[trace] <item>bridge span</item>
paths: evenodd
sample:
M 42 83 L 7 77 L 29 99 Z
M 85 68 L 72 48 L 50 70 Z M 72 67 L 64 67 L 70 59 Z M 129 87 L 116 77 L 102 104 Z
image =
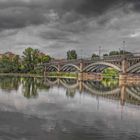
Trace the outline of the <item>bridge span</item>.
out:
M 80 74 L 85 73 L 93 73 L 99 75 L 103 72 L 103 70 L 109 67 L 116 69 L 119 72 L 121 80 L 129 77 L 130 79 L 134 77 L 140 79 L 140 54 L 136 53 L 138 54 L 119 55 L 110 56 L 101 58 L 87 59 L 68 60 L 53 60 L 49 63 L 44 63 L 44 76 L 47 76 L 47 73 L 52 72 L 72 72 Z

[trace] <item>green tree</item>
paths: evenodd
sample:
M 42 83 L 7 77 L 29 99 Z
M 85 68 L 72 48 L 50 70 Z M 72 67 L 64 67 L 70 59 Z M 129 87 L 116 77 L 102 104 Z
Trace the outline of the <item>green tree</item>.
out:
M 119 55 L 120 54 L 119 51 L 111 51 L 109 54 L 109 56 L 115 55 Z
M 124 50 L 120 50 L 120 55 L 126 54 L 130 55 L 134 55 L 132 53 Z
M 25 49 L 25 51 L 23 53 L 23 63 L 25 67 L 25 68 L 28 72 L 33 71 L 34 71 L 36 65 L 38 64 L 39 60 L 39 50 L 30 48 L 29 48 Z
M 67 60 L 77 59 L 77 54 L 75 50 L 69 50 L 67 53 Z
M 14 71 L 12 72 L 19 72 L 20 70 L 21 63 L 20 58 L 19 54 L 18 56 L 17 54 L 13 59 Z
M 94 53 L 93 52 L 91 59 L 99 58 L 99 55 L 98 55 Z
M 108 54 L 103 54 L 104 57 L 108 56 Z
M 0 72 L 6 73 L 13 72 L 14 66 L 14 64 L 12 60 L 8 57 L 4 55 L 3 55 L 1 60 L 0 63 Z
M 124 50 L 119 50 L 121 51 L 111 51 L 109 54 L 109 56 L 118 55 L 134 55 L 132 53 Z
M 39 56 L 39 63 L 45 63 L 50 62 L 51 58 L 49 55 L 41 55 L 43 56 Z

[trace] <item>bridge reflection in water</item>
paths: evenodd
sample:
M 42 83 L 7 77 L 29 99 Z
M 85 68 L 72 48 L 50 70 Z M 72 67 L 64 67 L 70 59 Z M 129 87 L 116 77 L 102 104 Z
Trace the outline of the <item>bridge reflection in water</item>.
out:
M 58 87 L 62 87 L 66 89 L 66 96 L 69 97 L 74 98 L 78 92 L 78 94 L 87 94 L 91 96 L 95 97 L 99 100 L 100 98 L 104 99 L 108 99 L 110 101 L 115 101 L 113 100 L 119 101 L 122 106 L 124 106 L 126 102 L 127 103 L 135 105 L 140 105 L 140 84 L 138 83 L 127 83 L 119 82 L 119 80 L 111 79 L 95 80 L 97 81 L 92 80 L 80 81 L 76 79 L 69 79 L 49 78 L 21 78 L 11 77 L 7 77 L 3 76 L 5 77 L 0 77 L 0 90 L 4 90 L 6 93 L 10 93 L 12 91 L 21 89 L 22 90 L 21 92 L 25 98 L 38 98 L 40 89 L 41 90 L 45 90 L 45 92 L 47 92 L 52 88 L 56 86 Z
M 132 83 L 127 85 L 128 84 L 119 83 L 119 81 L 118 80 L 110 79 L 105 79 L 101 81 L 95 81 L 91 80 L 87 81 L 81 81 L 74 79 L 68 79 L 50 78 L 46 78 L 44 82 L 45 82 L 46 85 L 53 86 L 64 86 L 62 87 L 66 88 L 66 95 L 69 97 L 74 97 L 76 93 L 77 89 L 81 94 L 87 93 L 85 94 L 89 94 L 92 96 L 97 96 L 95 97 L 99 100 L 100 98 L 105 99 L 114 100 L 119 101 L 122 106 L 124 106 L 126 102 L 127 103 L 136 105 L 140 105 L 140 85 Z

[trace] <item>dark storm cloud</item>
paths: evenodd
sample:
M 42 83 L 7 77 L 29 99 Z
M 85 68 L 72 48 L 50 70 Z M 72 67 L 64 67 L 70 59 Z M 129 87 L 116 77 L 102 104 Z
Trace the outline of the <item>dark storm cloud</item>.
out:
M 5 29 L 20 28 L 34 24 L 32 25 L 38 25 L 44 22 L 45 22 L 45 20 L 47 21 L 43 15 L 41 14 L 39 9 L 32 9 L 20 7 L 7 7 L 9 8 L 0 9 L 0 29 Z
M 0 0 L 0 49 L 4 50 L 8 50 L 13 47 L 13 51 L 20 52 L 29 45 L 45 51 L 49 51 L 53 54 L 56 48 L 56 55 L 59 53 L 63 56 L 64 54 L 60 49 L 65 48 L 65 51 L 72 48 L 77 49 L 78 53 L 82 47 L 87 53 L 92 53 L 92 51 L 96 51 L 99 45 L 104 46 L 104 49 L 108 50 L 112 48 L 117 48 L 121 44 L 120 42 L 125 38 L 123 37 L 131 38 L 131 40 L 139 40 L 140 34 L 139 23 L 140 25 L 140 18 L 139 14 L 140 10 L 140 0 Z M 135 48 L 138 44 L 137 41 L 136 44 L 132 44 Z M 3 44 L 6 46 L 3 49 Z
M 132 4 L 133 4 L 131 9 L 134 11 L 139 12 L 140 12 L 140 0 L 127 0 Z
M 73 40 L 69 38 L 70 34 L 69 36 L 70 33 L 58 30 L 56 30 L 52 29 L 52 30 L 44 32 L 41 33 L 40 36 L 45 39 L 50 40 L 58 40 L 62 42 L 64 41 L 73 42 Z
M 66 1 L 64 6 L 66 9 L 70 9 L 70 6 L 72 10 L 74 10 L 79 13 L 82 14 L 89 16 L 94 15 L 94 16 L 102 14 L 108 10 L 111 6 L 115 6 L 119 4 L 121 1 L 122 0 L 80 0 L 79 5 L 71 5 L 75 3 L 70 4 L 67 6 L 65 5 L 67 5 Z
M 41 1 L 33 0 L 23 0 L 19 1 L 15 0 L 0 0 L 0 29 L 5 29 L 20 28 L 31 25 L 37 25 L 42 24 L 50 22 L 49 21 L 45 15 L 48 11 L 52 9 L 56 12 L 58 13 L 60 20 L 66 23 L 74 22 L 82 18 L 96 17 L 103 14 L 110 9 L 113 9 L 113 7 L 122 7 L 127 4 L 133 4 L 132 8 L 131 9 L 138 11 L 139 11 L 140 4 L 139 0 L 39 0 Z M 106 20 L 108 19 L 104 19 L 103 23 L 108 21 Z

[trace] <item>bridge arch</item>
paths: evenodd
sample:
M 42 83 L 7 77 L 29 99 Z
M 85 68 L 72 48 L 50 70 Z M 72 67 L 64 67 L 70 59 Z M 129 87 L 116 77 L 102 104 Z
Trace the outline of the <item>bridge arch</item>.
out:
M 134 98 L 140 101 L 140 95 L 136 93 L 128 88 L 126 90 L 128 94 L 129 94 Z
M 115 69 L 120 72 L 121 72 L 121 68 L 120 68 L 117 66 L 113 64 L 106 62 L 98 62 L 90 64 L 83 69 L 83 71 L 85 71 L 90 68 L 93 69 L 91 68 L 95 68 L 95 66 L 100 66 L 101 65 L 106 67 L 110 67 Z
M 134 73 L 132 72 L 136 72 L 140 73 L 140 62 L 138 63 L 133 65 L 127 69 L 127 72 Z
M 80 69 L 77 65 L 73 64 L 69 63 L 71 64 L 67 64 L 61 67 L 60 71 L 68 71 L 66 70 L 74 68 L 76 70 L 80 71 Z
M 73 84 L 68 84 L 66 83 L 62 80 L 60 80 L 60 82 L 65 88 L 70 89 L 75 89 L 79 86 L 78 82 L 77 82 Z
M 96 89 L 93 89 L 84 83 L 83 84 L 84 88 L 88 90 L 90 92 L 95 95 L 112 95 L 119 94 L 120 90 L 120 88 L 117 88 L 110 91 L 100 91 Z
M 55 65 L 50 65 L 50 66 L 46 68 L 46 70 L 53 71 L 59 71 L 58 67 Z
M 53 80 L 55 81 L 49 80 L 47 77 L 46 82 L 50 84 L 50 85 L 54 85 L 59 83 L 59 79 Z

